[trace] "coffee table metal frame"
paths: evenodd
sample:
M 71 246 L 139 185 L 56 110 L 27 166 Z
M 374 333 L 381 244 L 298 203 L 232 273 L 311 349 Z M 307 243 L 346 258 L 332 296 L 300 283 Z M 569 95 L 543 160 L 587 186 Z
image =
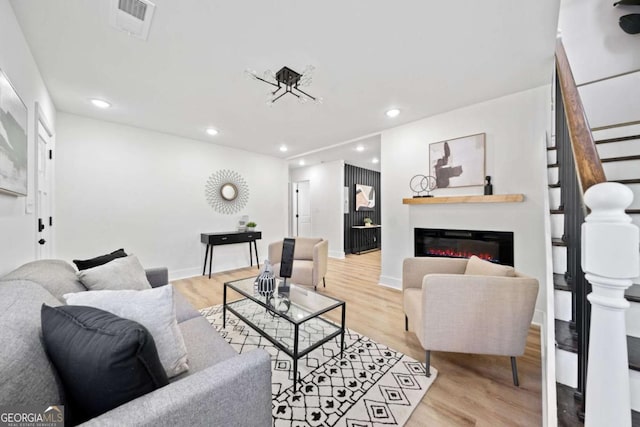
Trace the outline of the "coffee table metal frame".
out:
M 324 297 L 334 301 L 335 303 L 320 310 L 311 313 L 301 319 L 292 319 L 277 311 L 256 295 L 248 293 L 234 285 L 234 283 L 246 281 L 250 279 L 241 279 L 224 283 L 223 294 L 223 328 L 226 328 L 226 311 L 228 310 L 250 326 L 277 347 L 293 359 L 293 371 L 294 375 L 293 390 L 296 393 L 298 376 L 298 360 L 317 348 L 336 337 L 340 335 L 341 339 L 340 346 L 340 356 L 343 357 L 344 347 L 345 321 L 346 313 L 346 302 L 321 294 Z M 273 315 L 281 318 L 293 324 L 294 328 L 294 337 L 293 352 L 275 338 L 271 336 L 241 314 L 231 306 L 227 305 L 227 289 L 230 288 L 241 295 L 263 307 Z M 299 331 L 300 325 L 312 319 L 317 318 L 326 313 L 341 306 L 341 324 L 337 330 L 302 351 L 298 351 Z M 336 324 L 324 318 L 320 319 L 338 328 Z M 298 286 L 308 292 L 317 292 Z M 235 300 L 230 302 L 231 304 L 239 300 Z M 250 278 L 251 281 L 256 278 Z M 309 311 L 305 308 L 302 309 Z

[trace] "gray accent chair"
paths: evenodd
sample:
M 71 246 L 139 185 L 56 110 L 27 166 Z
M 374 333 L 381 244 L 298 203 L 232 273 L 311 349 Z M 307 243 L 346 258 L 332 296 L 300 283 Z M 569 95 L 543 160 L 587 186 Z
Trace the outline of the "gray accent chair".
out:
M 511 360 L 513 383 L 518 386 L 516 357 L 524 353 L 527 337 L 533 316 L 539 287 L 537 280 L 514 271 L 515 277 L 504 277 L 480 275 L 464 275 L 468 259 L 428 257 L 416 257 L 404 259 L 402 280 L 403 294 L 403 308 L 405 315 L 405 329 L 414 331 L 426 353 L 426 373 L 430 375 L 430 351 L 436 351 L 510 356 Z
M 291 279 L 291 283 L 308 286 L 312 286 L 316 289 L 321 280 L 326 288 L 325 278 L 328 267 L 328 241 L 321 238 L 295 237 L 295 244 L 293 268 Z M 269 244 L 268 250 L 269 260 L 274 267 L 274 273 L 279 277 L 283 245 L 283 240 Z
M 238 355 L 198 311 L 176 291 L 176 314 L 188 352 L 189 371 L 171 379 L 170 384 L 118 407 L 87 422 L 82 426 L 122 426 L 126 425 L 147 426 L 264 426 L 272 424 L 271 379 L 271 358 L 265 350 L 255 350 Z M 87 291 L 77 279 L 74 268 L 66 262 L 57 260 L 44 260 L 29 263 L 0 278 L 0 329 L 3 344 L 0 348 L 0 401 L 4 405 L 28 405 L 32 404 L 51 405 L 63 403 L 62 391 L 53 368 L 46 355 L 41 340 L 40 313 L 41 305 L 59 306 L 63 304 L 62 295 L 66 293 Z M 154 288 L 168 284 L 167 269 L 147 269 L 147 277 Z

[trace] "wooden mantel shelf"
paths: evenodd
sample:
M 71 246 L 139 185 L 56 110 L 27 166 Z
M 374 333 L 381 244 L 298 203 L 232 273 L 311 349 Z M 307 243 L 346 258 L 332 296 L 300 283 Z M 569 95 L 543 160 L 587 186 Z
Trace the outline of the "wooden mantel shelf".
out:
M 437 196 L 429 198 L 403 198 L 403 204 L 415 205 L 424 204 L 443 204 L 466 203 L 505 203 L 524 202 L 524 194 L 502 194 L 498 195 L 477 195 L 455 196 Z

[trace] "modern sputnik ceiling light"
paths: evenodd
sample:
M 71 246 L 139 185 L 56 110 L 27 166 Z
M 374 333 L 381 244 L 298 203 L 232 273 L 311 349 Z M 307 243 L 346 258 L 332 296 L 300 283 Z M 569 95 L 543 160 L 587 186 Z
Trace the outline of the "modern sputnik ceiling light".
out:
M 297 72 L 290 68 L 285 66 L 275 73 L 270 70 L 265 71 L 260 77 L 255 70 L 246 70 L 245 73 L 252 79 L 261 81 L 270 85 L 276 90 L 270 90 L 267 105 L 271 105 L 288 93 L 293 95 L 302 103 L 309 101 L 321 104 L 322 98 L 313 96 L 301 89 L 301 87 L 305 87 L 310 85 L 312 80 L 312 74 L 315 68 L 310 65 L 305 68 L 302 74 Z

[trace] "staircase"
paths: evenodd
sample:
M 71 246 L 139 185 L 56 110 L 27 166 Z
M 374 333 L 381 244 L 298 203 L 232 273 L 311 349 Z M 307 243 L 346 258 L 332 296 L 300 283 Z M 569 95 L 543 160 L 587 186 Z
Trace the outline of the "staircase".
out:
M 596 176 L 601 169 L 602 176 L 596 183 L 602 181 L 605 176 L 607 181 L 620 183 L 628 186 L 634 194 L 634 202 L 626 211 L 635 225 L 640 226 L 640 122 L 610 123 L 597 128 L 583 129 L 589 136 L 597 153 L 581 153 L 582 148 L 576 147 L 575 131 L 568 123 L 566 114 L 573 114 L 576 104 L 566 89 L 560 90 L 567 82 L 561 83 L 562 63 L 568 64 L 564 50 L 560 42 L 556 55 L 559 63 L 555 85 L 555 135 L 547 149 L 550 215 L 555 315 L 556 361 L 556 375 L 559 425 L 580 425 L 584 419 L 584 399 L 586 386 L 590 323 L 590 304 L 585 297 L 591 292 L 591 286 L 584 276 L 581 266 L 581 226 L 587 213 L 582 198 L 585 182 L 584 170 L 593 169 Z M 626 312 L 626 324 L 633 425 L 640 425 L 640 405 L 640 279 L 636 278 L 633 285 L 625 291 L 625 297 L 631 306 Z M 591 162 L 589 167 L 584 167 L 585 162 Z M 578 162 L 583 162 L 581 171 Z M 578 96 L 577 103 L 582 107 Z

